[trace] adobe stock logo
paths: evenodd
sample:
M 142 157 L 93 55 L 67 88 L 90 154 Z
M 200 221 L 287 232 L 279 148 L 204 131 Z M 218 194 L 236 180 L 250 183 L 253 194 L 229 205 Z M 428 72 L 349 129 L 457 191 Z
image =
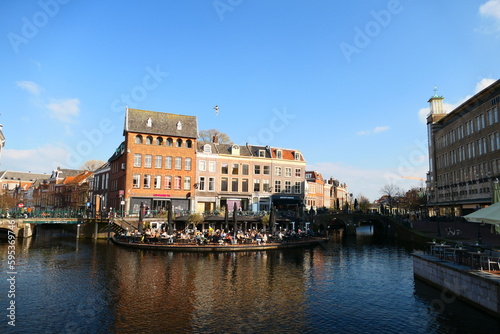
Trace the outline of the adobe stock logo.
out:
M 239 6 L 243 1 L 244 0 L 216 0 L 212 2 L 212 4 L 221 22 L 224 21 L 224 16 L 227 11 L 231 12 L 233 11 L 235 7 Z
M 24 16 L 21 20 L 22 24 L 20 34 L 12 32 L 8 33 L 7 37 L 14 51 L 18 54 L 20 45 L 26 44 L 38 34 L 39 30 L 47 25 L 49 21 L 49 19 L 55 17 L 59 13 L 60 5 L 68 4 L 70 0 L 40 0 L 38 3 L 41 9 L 32 15 L 31 20 Z
M 353 43 L 351 44 L 344 42 L 340 43 L 339 47 L 348 64 L 352 61 L 353 54 L 358 54 L 371 43 L 372 39 L 376 37 L 381 33 L 382 29 L 387 27 L 392 21 L 392 17 L 402 12 L 403 8 L 399 0 L 390 0 L 387 5 L 387 9 L 383 9 L 378 11 L 373 10 L 369 12 L 373 19 L 368 22 L 364 25 L 364 29 L 360 29 L 357 25 L 354 29 L 355 35 L 353 39 Z

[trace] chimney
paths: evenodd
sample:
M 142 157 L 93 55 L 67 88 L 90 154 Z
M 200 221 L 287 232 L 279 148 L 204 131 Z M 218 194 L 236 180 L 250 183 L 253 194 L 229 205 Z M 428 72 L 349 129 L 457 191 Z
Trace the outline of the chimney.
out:
M 218 144 L 218 137 L 219 136 L 215 135 L 213 137 L 213 142 L 214 144 Z

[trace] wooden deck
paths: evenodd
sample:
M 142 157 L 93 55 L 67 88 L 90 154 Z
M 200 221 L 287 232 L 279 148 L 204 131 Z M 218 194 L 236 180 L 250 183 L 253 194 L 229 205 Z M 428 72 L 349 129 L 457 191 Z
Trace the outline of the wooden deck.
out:
M 204 252 L 208 253 L 219 252 L 257 251 L 285 249 L 301 247 L 314 246 L 327 241 L 327 238 L 313 237 L 309 237 L 305 240 L 290 241 L 283 243 L 249 244 L 226 244 L 222 245 L 212 244 L 203 245 L 175 243 L 173 244 L 151 243 L 146 243 L 123 241 L 117 239 L 113 236 L 112 241 L 116 244 L 125 247 L 147 250 L 157 250 L 177 252 Z

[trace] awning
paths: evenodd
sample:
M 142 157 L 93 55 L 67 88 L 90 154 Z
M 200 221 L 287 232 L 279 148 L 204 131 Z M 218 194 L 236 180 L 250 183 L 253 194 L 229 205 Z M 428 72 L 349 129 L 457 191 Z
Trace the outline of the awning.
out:
M 273 195 L 271 198 L 273 204 L 276 205 L 298 205 L 302 203 L 302 200 L 300 196 L 288 195 Z

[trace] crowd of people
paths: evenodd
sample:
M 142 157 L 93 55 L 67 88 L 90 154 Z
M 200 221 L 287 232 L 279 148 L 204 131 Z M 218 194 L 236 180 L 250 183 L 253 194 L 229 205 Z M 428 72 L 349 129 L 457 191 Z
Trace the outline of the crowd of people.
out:
M 186 229 L 179 231 L 174 231 L 170 234 L 166 231 L 160 228 L 146 228 L 142 233 L 137 230 L 133 232 L 127 232 L 118 236 L 135 242 L 153 243 L 174 244 L 219 245 L 249 244 L 260 245 L 264 245 L 268 243 L 281 243 L 303 238 L 313 234 L 310 230 L 306 231 L 289 229 L 279 229 L 274 234 L 266 230 L 249 229 L 245 231 L 238 229 L 235 234 L 235 230 L 217 229 L 211 227 L 201 230 L 193 229 Z

